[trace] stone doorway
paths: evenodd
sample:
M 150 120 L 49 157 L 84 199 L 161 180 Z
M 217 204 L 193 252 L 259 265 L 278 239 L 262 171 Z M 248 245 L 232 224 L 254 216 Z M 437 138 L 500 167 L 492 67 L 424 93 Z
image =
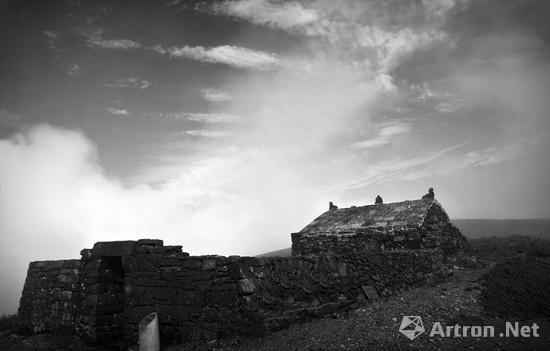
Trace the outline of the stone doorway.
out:
M 96 336 L 97 341 L 102 344 L 117 344 L 123 342 L 124 334 L 124 307 L 125 303 L 124 280 L 124 271 L 122 267 L 122 256 L 101 256 L 99 267 L 97 293 Z

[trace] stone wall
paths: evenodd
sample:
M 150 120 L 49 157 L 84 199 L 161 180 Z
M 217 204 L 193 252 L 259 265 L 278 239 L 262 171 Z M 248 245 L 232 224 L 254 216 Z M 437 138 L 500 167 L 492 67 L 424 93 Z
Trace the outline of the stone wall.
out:
M 375 299 L 381 296 L 388 296 L 417 285 L 446 279 L 451 271 L 444 265 L 440 251 L 422 250 L 419 251 L 398 251 L 375 254 L 369 253 L 361 253 L 344 255 L 277 258 L 252 258 L 239 261 L 232 271 L 232 278 L 236 280 L 239 294 L 244 310 L 263 321 L 263 331 L 271 331 L 285 327 L 292 323 L 299 322 L 330 313 L 356 307 L 367 299 Z
M 73 327 L 79 312 L 79 296 L 80 286 L 79 282 L 80 266 L 80 260 L 61 260 L 57 261 L 44 261 L 30 262 L 18 313 L 23 319 L 28 321 L 34 332 L 40 332 L 61 327 Z
M 165 343 L 175 343 L 196 339 L 215 339 L 230 335 L 259 335 L 317 316 L 357 306 L 370 294 L 370 298 L 389 295 L 415 285 L 446 278 L 450 271 L 443 265 L 440 251 L 422 250 L 417 251 L 397 251 L 385 253 L 338 256 L 320 256 L 285 258 L 228 257 L 214 256 L 188 256 L 184 254 L 171 254 L 158 257 L 157 266 L 151 266 L 149 270 L 129 273 L 126 279 L 126 305 L 125 312 L 127 319 L 125 334 L 129 343 L 137 337 L 137 322 L 151 312 L 158 312 L 162 339 Z
M 440 249 L 445 254 L 454 254 L 462 250 L 470 250 L 466 239 L 455 226 L 448 224 L 430 224 L 420 227 L 392 230 L 378 230 L 374 228 L 366 228 L 350 232 L 319 234 L 292 233 L 292 256 L 307 255 L 332 254 L 344 255 L 350 252 L 379 252 L 391 250 L 405 250 Z
M 441 250 L 392 251 L 376 253 L 354 252 L 343 255 L 304 256 L 283 258 L 270 257 L 262 258 L 231 256 L 190 256 L 178 246 L 163 246 L 161 240 L 140 240 L 138 241 L 97 243 L 92 249 L 82 250 L 82 260 L 37 262 L 31 263 L 21 302 L 20 314 L 37 326 L 52 324 L 56 319 L 61 324 L 74 327 L 78 333 L 93 342 L 135 344 L 137 340 L 137 326 L 139 321 L 151 312 L 157 312 L 159 317 L 161 340 L 164 345 L 193 340 L 209 340 L 231 335 L 259 335 L 317 316 L 358 306 L 362 301 L 392 294 L 419 284 L 446 278 L 450 272 L 443 261 Z

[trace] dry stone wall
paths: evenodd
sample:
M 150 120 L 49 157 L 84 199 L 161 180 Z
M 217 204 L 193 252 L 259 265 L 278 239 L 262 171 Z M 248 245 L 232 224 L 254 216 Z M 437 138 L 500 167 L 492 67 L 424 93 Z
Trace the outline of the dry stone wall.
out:
M 62 326 L 72 327 L 79 313 L 80 273 L 80 260 L 60 260 L 58 261 L 39 261 L 30 263 L 20 304 L 19 315 L 25 320 L 29 321 L 30 327 L 36 332 L 41 332 L 50 329 L 56 329 Z
M 127 321 L 125 334 L 129 342 L 137 338 L 137 325 L 140 319 L 152 312 L 158 312 L 161 328 L 161 337 L 166 342 L 174 343 L 196 339 L 215 339 L 229 335 L 258 335 L 318 316 L 352 307 L 367 299 L 367 292 L 372 292 L 370 298 L 389 295 L 415 285 L 447 277 L 450 271 L 443 265 L 440 251 L 398 251 L 381 254 L 366 254 L 342 256 L 319 256 L 288 258 L 270 258 L 203 256 L 188 256 L 182 253 L 162 255 L 154 260 L 158 264 L 149 266 L 149 271 L 130 272 L 126 279 L 126 311 Z M 143 259 L 138 255 L 136 261 Z
M 166 345 L 191 340 L 209 340 L 231 335 L 258 335 L 318 316 L 354 307 L 365 300 L 390 295 L 413 286 L 446 278 L 449 273 L 440 250 L 398 250 L 377 253 L 355 252 L 343 254 L 278 258 L 274 257 L 260 258 L 232 256 L 190 256 L 178 246 L 163 246 L 161 240 L 142 240 L 126 242 L 97 243 L 93 249 L 81 251 L 82 260 L 31 263 L 19 311 L 37 326 L 48 317 L 52 319 L 63 314 L 62 323 L 72 327 L 91 341 L 120 342 L 130 345 L 136 343 L 138 322 L 150 312 L 158 312 L 162 344 Z
M 297 233 L 292 233 L 292 256 L 330 254 L 345 255 L 351 252 L 381 252 L 391 250 L 409 250 L 436 249 L 440 250 L 445 254 L 455 254 L 459 251 L 469 250 L 469 245 L 464 237 L 456 227 L 449 223 L 448 224 L 428 225 L 420 227 L 386 230 L 371 228 L 366 228 L 348 232 L 311 234 Z

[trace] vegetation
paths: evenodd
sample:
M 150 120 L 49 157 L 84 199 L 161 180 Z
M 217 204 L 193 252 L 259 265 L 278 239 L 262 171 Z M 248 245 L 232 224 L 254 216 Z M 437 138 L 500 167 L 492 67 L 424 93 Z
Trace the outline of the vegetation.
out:
M 502 262 L 512 258 L 523 257 L 527 257 L 550 258 L 550 240 L 516 235 L 518 236 L 502 237 L 495 237 L 481 238 L 470 240 L 471 247 L 476 251 L 478 258 L 496 262 Z
M 524 320 L 538 318 L 550 318 L 550 259 L 528 256 L 510 259 L 499 263 L 482 278 L 482 284 L 481 303 L 486 311 L 506 318 Z

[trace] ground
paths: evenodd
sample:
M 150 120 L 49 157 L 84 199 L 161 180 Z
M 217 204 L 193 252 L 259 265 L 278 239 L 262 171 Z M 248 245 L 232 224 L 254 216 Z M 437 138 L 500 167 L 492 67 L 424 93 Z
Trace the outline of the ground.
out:
M 475 269 L 461 269 L 455 266 L 453 278 L 439 285 L 419 287 L 388 298 L 367 302 L 361 308 L 296 325 L 261 338 L 224 340 L 207 344 L 188 344 L 169 347 L 164 351 L 203 350 L 251 351 L 256 350 L 272 351 L 299 350 L 523 350 L 550 350 L 550 316 L 548 302 L 550 294 L 548 260 L 550 243 L 525 239 L 517 239 L 474 242 L 483 265 Z M 0 350 L 13 351 L 77 350 L 100 351 L 86 346 L 68 334 L 23 336 L 24 330 L 0 321 Z M 494 326 L 496 338 L 489 338 L 428 336 L 435 321 L 444 326 L 465 325 Z M 418 316 L 422 318 L 426 332 L 411 341 L 398 331 L 404 315 Z M 539 326 L 539 337 L 497 337 L 504 329 L 507 321 L 530 327 L 535 323 Z M 494 247 L 495 242 L 500 249 L 496 258 Z M 535 285 L 537 289 L 528 288 Z

